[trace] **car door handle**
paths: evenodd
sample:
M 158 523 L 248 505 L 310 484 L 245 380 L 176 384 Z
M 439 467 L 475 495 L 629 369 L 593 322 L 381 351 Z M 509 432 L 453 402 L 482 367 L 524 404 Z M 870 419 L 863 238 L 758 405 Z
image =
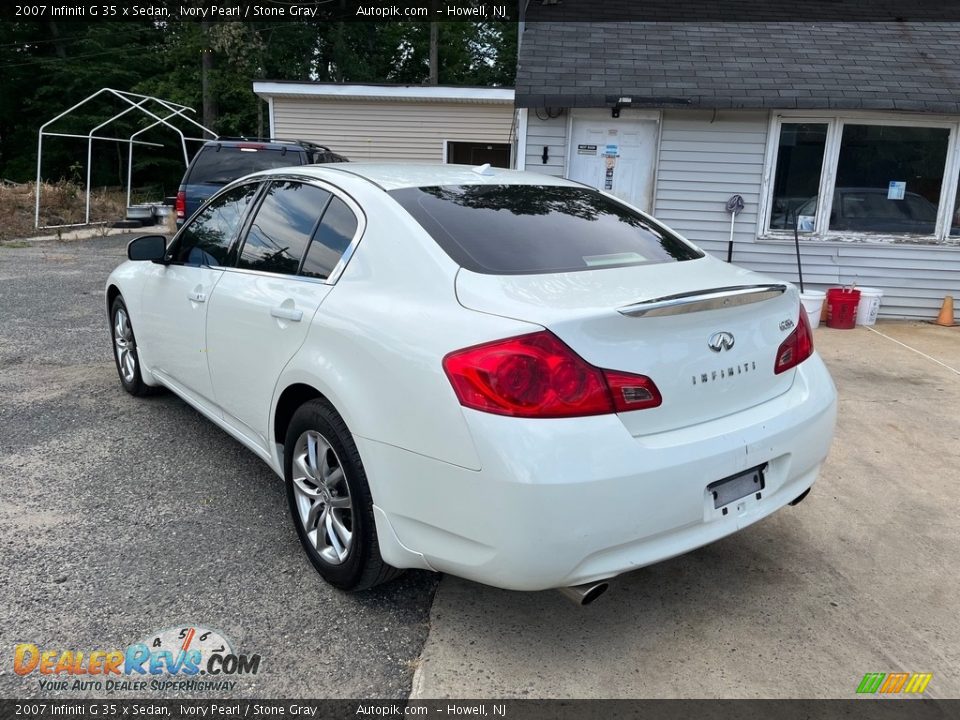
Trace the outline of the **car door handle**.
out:
M 276 318 L 297 322 L 301 322 L 303 315 L 303 311 L 297 309 L 280 306 L 271 309 L 271 315 Z
M 188 299 L 194 302 L 200 303 L 205 302 L 207 298 L 206 294 L 200 291 L 195 290 L 188 293 Z

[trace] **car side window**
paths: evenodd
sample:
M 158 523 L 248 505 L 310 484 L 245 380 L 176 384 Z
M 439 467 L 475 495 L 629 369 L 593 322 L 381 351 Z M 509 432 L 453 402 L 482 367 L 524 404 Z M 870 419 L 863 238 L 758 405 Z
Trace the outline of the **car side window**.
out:
M 252 221 L 237 264 L 241 268 L 292 275 L 297 274 L 301 259 L 322 213 L 332 194 L 314 185 L 285 180 L 271 183 Z
M 259 183 L 250 183 L 239 186 L 220 195 L 185 226 L 171 247 L 169 258 L 171 262 L 193 265 L 221 266 L 226 264 L 229 248 L 238 233 L 248 208 L 259 188 Z
M 337 197 L 333 197 L 315 233 L 303 263 L 301 275 L 322 279 L 328 278 L 355 236 L 358 228 L 358 219 L 345 202 Z

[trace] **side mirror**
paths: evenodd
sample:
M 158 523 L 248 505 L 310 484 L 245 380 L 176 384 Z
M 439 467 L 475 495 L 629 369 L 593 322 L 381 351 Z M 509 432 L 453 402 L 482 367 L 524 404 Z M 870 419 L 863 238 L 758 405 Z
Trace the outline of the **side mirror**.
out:
M 161 235 L 147 235 L 138 237 L 129 242 L 127 249 L 127 255 L 129 260 L 134 261 L 163 261 L 165 256 L 166 248 L 166 238 Z

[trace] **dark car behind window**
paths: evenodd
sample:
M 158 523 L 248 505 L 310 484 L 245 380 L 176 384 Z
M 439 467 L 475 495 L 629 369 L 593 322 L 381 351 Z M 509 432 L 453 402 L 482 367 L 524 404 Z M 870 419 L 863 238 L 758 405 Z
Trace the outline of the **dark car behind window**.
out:
M 220 146 L 209 145 L 201 149 L 196 158 L 188 176 L 185 180 L 185 184 L 209 184 L 224 185 L 241 176 L 258 171 L 287 166 L 303 164 L 303 155 L 300 151 L 275 149 Z
M 347 158 L 325 147 L 308 141 L 268 140 L 261 141 L 225 138 L 206 142 L 198 151 L 187 170 L 179 187 L 175 206 L 178 226 L 195 213 L 201 205 L 221 187 L 238 178 L 254 172 L 277 168 L 297 166 L 314 163 L 327 163 L 348 162 Z
M 468 270 L 489 274 L 528 274 L 565 272 L 610 267 L 683 261 L 704 257 L 701 252 L 624 205 L 590 188 L 526 185 L 469 185 L 408 188 L 391 191 L 390 195 L 414 217 L 454 261 Z

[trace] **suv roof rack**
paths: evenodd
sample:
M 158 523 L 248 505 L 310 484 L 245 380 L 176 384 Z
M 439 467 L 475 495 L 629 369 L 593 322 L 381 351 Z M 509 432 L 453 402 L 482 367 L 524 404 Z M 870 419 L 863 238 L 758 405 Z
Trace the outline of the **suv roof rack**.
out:
M 235 136 L 233 137 L 219 137 L 207 142 L 235 141 L 246 142 L 257 142 L 282 144 L 283 143 L 300 145 L 307 148 L 329 152 L 333 152 L 329 147 L 310 141 L 295 139 L 269 138 L 246 136 Z

